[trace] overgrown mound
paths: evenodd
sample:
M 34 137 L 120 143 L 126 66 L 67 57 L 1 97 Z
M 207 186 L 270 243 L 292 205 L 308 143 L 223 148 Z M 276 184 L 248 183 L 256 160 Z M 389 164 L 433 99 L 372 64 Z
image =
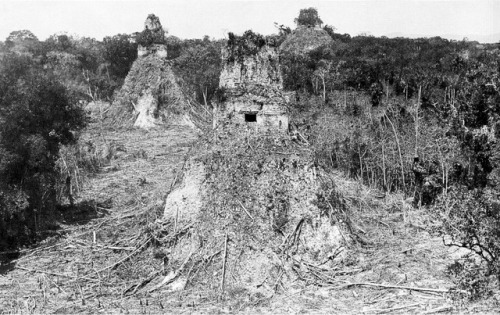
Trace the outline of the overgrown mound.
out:
M 268 295 L 297 283 L 328 283 L 333 277 L 333 270 L 345 259 L 347 246 L 353 242 L 348 213 L 349 207 L 332 178 L 315 167 L 311 151 L 286 137 L 256 136 L 248 135 L 232 135 L 224 139 L 219 138 L 204 145 L 190 161 L 182 184 L 167 197 L 163 224 L 170 226 L 169 230 L 174 232 L 162 237 L 168 253 L 171 271 L 162 284 L 170 284 L 170 289 L 177 289 L 189 286 L 211 290 L 215 292 L 248 292 Z
M 115 122 L 128 125 L 135 122 L 135 126 L 147 128 L 153 127 L 157 123 L 166 121 L 176 123 L 190 123 L 191 115 L 188 113 L 193 112 L 193 108 L 188 97 L 182 88 L 182 84 L 173 72 L 171 62 L 154 54 L 151 54 L 146 56 L 138 58 L 134 63 L 130 71 L 125 80 L 124 84 L 116 96 L 111 111 L 111 115 Z
M 296 55 L 304 54 L 309 52 L 320 47 L 333 44 L 333 40 L 330 36 L 325 30 L 317 28 L 302 26 L 297 27 L 290 35 L 288 35 L 281 45 L 280 50 L 285 53 Z

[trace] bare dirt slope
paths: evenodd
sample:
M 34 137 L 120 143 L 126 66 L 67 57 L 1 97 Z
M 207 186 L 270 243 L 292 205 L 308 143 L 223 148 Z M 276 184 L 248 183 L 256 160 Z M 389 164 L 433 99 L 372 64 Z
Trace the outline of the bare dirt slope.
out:
M 465 309 L 457 308 L 446 291 L 453 285 L 445 274 L 445 267 L 457 253 L 443 245 L 440 238 L 429 233 L 433 223 L 424 212 L 408 207 L 399 196 L 384 196 L 338 174 L 336 182 L 346 197 L 359 207 L 352 210 L 353 219 L 367 244 L 349 249 L 349 258 L 335 273 L 335 277 L 327 279 L 322 278 L 321 266 L 310 266 L 306 279 L 291 288 L 277 288 L 274 296 L 254 296 L 239 292 L 197 292 L 187 284 L 183 291 L 169 292 L 163 287 L 153 290 L 167 272 L 163 269 L 168 254 L 154 241 L 160 237 L 165 197 L 180 174 L 186 156 L 197 137 L 191 128 L 175 127 L 147 132 L 135 129 L 123 130 L 102 130 L 96 127 L 87 132 L 83 139 L 107 145 L 110 162 L 82 188 L 76 207 L 60 214 L 61 228 L 56 236 L 47 239 L 36 248 L 24 250 L 21 256 L 0 268 L 0 313 L 139 313 L 143 314 L 180 312 L 209 313 L 300 313 L 367 314 L 448 313 L 456 311 L 494 313 L 487 305 L 471 306 Z

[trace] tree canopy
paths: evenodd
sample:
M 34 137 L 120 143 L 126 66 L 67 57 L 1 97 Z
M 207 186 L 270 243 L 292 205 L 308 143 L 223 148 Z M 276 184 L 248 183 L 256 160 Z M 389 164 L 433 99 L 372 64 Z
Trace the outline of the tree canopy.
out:
M 68 91 L 49 71 L 42 68 L 29 56 L 10 53 L 0 58 L 0 249 L 20 243 L 28 242 L 36 236 L 37 216 L 49 214 L 54 208 L 56 203 L 55 196 L 56 177 L 57 173 L 55 163 L 59 155 L 59 150 L 62 145 L 74 143 L 77 139 L 76 132 L 85 126 L 86 121 L 84 112 L 77 104 Z

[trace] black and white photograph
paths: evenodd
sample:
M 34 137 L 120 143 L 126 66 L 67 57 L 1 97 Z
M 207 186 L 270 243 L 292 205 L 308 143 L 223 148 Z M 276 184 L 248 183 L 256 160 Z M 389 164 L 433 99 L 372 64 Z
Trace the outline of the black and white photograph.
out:
M 0 0 L 0 314 L 500 314 L 500 0 L 95 0 Z

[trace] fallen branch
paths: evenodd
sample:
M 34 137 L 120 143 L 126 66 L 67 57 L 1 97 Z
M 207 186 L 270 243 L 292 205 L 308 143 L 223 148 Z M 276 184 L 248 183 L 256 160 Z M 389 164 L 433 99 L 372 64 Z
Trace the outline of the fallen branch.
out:
M 297 224 L 293 232 L 294 233 L 289 234 L 284 240 L 281 246 L 283 246 L 285 251 L 289 249 L 293 246 L 298 243 L 300 237 L 302 226 L 306 219 L 302 218 Z
M 296 132 L 304 142 L 308 145 L 310 145 L 309 141 L 297 130 Z
M 244 211 L 252 220 L 253 221 L 254 219 L 250 214 L 246 208 L 244 206 L 240 200 L 237 200 L 237 201 L 243 209 Z
M 150 282 L 162 272 L 160 271 L 156 271 L 148 277 L 144 279 L 140 282 L 136 284 L 132 285 L 128 288 L 122 293 L 122 296 L 124 296 L 132 290 L 132 292 L 128 295 L 134 295 L 138 290 L 142 288 Z
M 227 253 L 227 248 L 228 236 L 226 231 L 225 240 L 224 253 L 223 262 L 223 266 L 221 284 L 221 293 L 222 295 L 224 291 L 225 281 L 226 267 Z
M 354 286 L 369 286 L 382 288 L 393 289 L 401 289 L 415 291 L 427 292 L 442 293 L 449 293 L 453 291 L 464 293 L 466 293 L 467 292 L 462 290 L 442 289 L 425 288 L 417 287 L 402 286 L 394 285 L 389 285 L 373 283 L 367 283 L 348 283 L 337 288 L 342 289 Z
M 435 308 L 427 311 L 421 314 L 431 314 L 435 313 L 444 312 L 452 311 L 453 309 L 453 307 L 451 306 L 440 306 L 442 307 Z
M 47 271 L 40 270 L 30 269 L 20 266 L 15 266 L 15 268 L 29 272 L 38 273 L 42 273 L 50 275 L 63 277 L 67 278 L 76 279 L 74 280 L 82 279 L 94 282 L 99 282 L 98 280 L 90 278 L 84 277 L 79 277 L 71 275 L 63 274 Z
M 99 247 L 103 249 L 118 250 L 132 251 L 136 249 L 133 247 L 125 247 L 109 246 L 105 246 L 99 245 L 96 247 Z
M 151 238 L 148 238 L 141 246 L 137 248 L 129 255 L 115 263 L 99 270 L 95 272 L 98 273 L 98 274 L 104 271 L 109 269 L 113 269 L 125 261 L 129 259 L 136 254 L 139 253 L 142 248 L 148 245 L 151 240 Z
M 406 309 L 407 308 L 412 308 L 421 305 L 421 303 L 413 303 L 415 304 L 410 304 L 402 306 L 395 307 L 393 308 L 385 309 L 375 310 L 379 313 L 383 313 L 390 312 L 398 310 Z
M 165 277 L 162 282 L 156 285 L 156 286 L 149 290 L 149 294 L 150 293 L 158 289 L 164 285 L 168 284 L 172 282 L 178 277 L 185 267 L 189 261 L 192 256 L 194 251 L 191 251 L 191 252 L 182 264 L 175 272 L 171 272 L 166 276 Z

